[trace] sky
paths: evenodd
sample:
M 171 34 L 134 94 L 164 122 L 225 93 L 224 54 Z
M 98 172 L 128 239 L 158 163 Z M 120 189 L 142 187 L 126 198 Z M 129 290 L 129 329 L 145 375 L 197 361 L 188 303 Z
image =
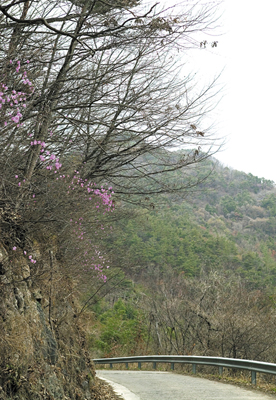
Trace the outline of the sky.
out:
M 221 91 L 218 96 L 221 100 L 218 106 L 210 115 L 210 120 L 214 123 L 216 135 L 225 139 L 225 143 L 221 151 L 216 154 L 216 158 L 225 165 L 241 171 L 276 181 L 276 130 L 275 126 L 276 106 L 276 56 L 275 51 L 276 43 L 275 26 L 276 0 L 265 0 L 261 2 L 254 0 L 224 0 L 218 7 L 221 15 L 219 30 L 222 34 L 208 39 L 218 41 L 218 45 L 214 50 L 210 47 L 205 50 L 195 50 L 190 55 L 190 63 L 192 67 L 197 69 L 197 79 L 201 82 L 208 82 L 220 73 L 219 84 Z

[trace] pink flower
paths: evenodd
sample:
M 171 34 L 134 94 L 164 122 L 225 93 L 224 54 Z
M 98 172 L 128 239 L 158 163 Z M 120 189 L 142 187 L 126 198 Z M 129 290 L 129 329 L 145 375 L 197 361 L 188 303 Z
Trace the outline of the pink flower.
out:
M 15 245 L 13 248 L 14 252 L 17 248 Z

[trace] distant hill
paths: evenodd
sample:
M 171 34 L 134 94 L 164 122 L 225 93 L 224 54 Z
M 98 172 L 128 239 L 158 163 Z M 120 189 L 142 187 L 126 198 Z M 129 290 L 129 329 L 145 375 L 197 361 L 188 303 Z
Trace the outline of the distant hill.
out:
M 185 171 L 185 175 L 178 171 L 172 172 L 165 177 L 177 187 L 181 181 L 189 179 L 193 173 L 201 180 L 200 184 L 181 196 L 174 193 L 146 199 L 149 207 L 145 208 L 123 204 L 116 210 L 136 214 L 136 218 L 119 219 L 113 226 L 113 234 L 105 240 L 105 248 L 112 259 L 110 264 L 124 271 L 114 273 L 103 293 L 97 289 L 93 294 L 89 294 L 91 308 L 95 314 L 97 325 L 89 337 L 96 356 L 120 356 L 148 354 L 189 354 L 251 359 L 274 362 L 276 357 L 275 320 L 276 248 L 276 188 L 272 181 L 224 167 L 213 158 L 205 161 L 197 171 Z
M 115 224 L 114 234 L 106 240 L 106 245 L 115 260 L 131 275 L 133 270 L 138 275 L 147 273 L 156 268 L 162 273 L 168 266 L 189 276 L 198 276 L 202 270 L 206 271 L 215 270 L 234 271 L 246 280 L 250 286 L 256 287 L 271 286 L 276 283 L 276 189 L 273 181 L 224 167 L 214 159 L 210 159 L 202 164 L 197 176 L 203 181 L 185 196 L 165 195 L 148 200 L 151 205 L 150 210 L 143 209 L 137 211 L 138 217 L 131 219 L 121 220 Z M 171 172 L 166 178 L 177 185 L 180 181 L 188 178 L 179 171 Z

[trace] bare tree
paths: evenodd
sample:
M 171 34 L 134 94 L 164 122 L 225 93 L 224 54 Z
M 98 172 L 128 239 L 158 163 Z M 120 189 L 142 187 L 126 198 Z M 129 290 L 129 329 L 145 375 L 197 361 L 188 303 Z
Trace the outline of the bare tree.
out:
M 170 354 L 187 354 L 204 355 L 257 360 L 265 360 L 273 363 L 275 356 L 275 315 L 274 308 L 266 295 L 257 290 L 248 290 L 239 278 L 224 275 L 215 271 L 209 275 L 194 279 L 186 279 L 181 275 L 171 272 L 163 275 L 162 281 L 155 285 L 158 290 L 148 302 L 149 323 L 149 330 L 155 347 L 154 351 Z
M 22 167 L 25 183 L 21 190 L 28 186 L 35 170 L 39 167 L 41 145 L 31 148 L 26 140 L 26 132 L 31 133 L 34 140 L 45 141 L 49 150 L 64 158 L 69 154 L 76 153 L 78 167 L 85 165 L 83 175 L 95 180 L 106 179 L 120 184 L 122 192 L 141 192 L 141 187 L 136 188 L 133 182 L 150 176 L 156 190 L 161 190 L 156 183 L 161 172 L 188 166 L 206 157 L 196 149 L 204 143 L 212 144 L 211 139 L 197 127 L 198 121 L 205 113 L 204 104 L 206 98 L 211 96 L 210 88 L 198 94 L 189 95 L 189 90 L 192 83 L 189 77 L 181 81 L 177 76 L 177 67 L 175 63 L 175 52 L 185 45 L 185 39 L 195 30 L 200 30 L 209 25 L 211 11 L 203 10 L 196 16 L 190 15 L 191 9 L 178 16 L 156 11 L 156 5 L 146 7 L 132 2 L 119 2 L 112 6 L 102 1 L 66 2 L 62 3 L 50 1 L 43 3 L 24 1 L 5 3 L 0 6 L 2 39 L 1 56 L 4 80 L 10 78 L 9 60 L 20 60 L 24 68 L 28 59 L 29 74 L 35 89 L 22 120 L 26 124 L 21 128 L 15 127 L 5 130 L 2 139 L 2 152 L 7 153 L 7 145 L 12 145 L 11 158 L 16 150 L 27 150 Z M 160 149 L 171 149 L 183 145 L 194 150 L 172 164 Z M 141 158 L 149 153 L 152 157 Z M 53 131 L 53 136 L 48 136 Z
M 190 188 L 199 181 L 193 168 L 216 150 L 213 136 L 201 126 L 202 120 L 208 109 L 212 108 L 215 82 L 201 91 L 197 90 L 191 76 L 180 77 L 181 65 L 178 58 L 192 46 L 197 45 L 193 40 L 194 33 L 210 29 L 213 13 L 212 8 L 193 8 L 184 4 L 182 13 L 173 8 L 161 11 L 157 4 L 131 0 L 111 2 L 99 0 L 68 1 L 34 1 L 20 0 L 16 2 L 2 1 L 0 7 L 0 56 L 2 92 L 1 96 L 2 106 L 0 113 L 1 134 L 0 143 L 0 168 L 4 172 L 1 177 L 1 218 L 5 228 L 13 231 L 12 238 L 22 241 L 26 231 L 34 228 L 34 224 L 47 224 L 54 226 L 54 231 L 65 232 L 70 225 L 69 220 L 78 217 L 78 211 L 74 205 L 80 201 L 80 191 L 76 190 L 68 195 L 64 186 L 56 187 L 56 179 L 61 172 L 69 181 L 78 172 L 83 182 L 92 182 L 99 188 L 104 182 L 113 187 L 116 195 L 136 201 L 157 193 L 177 191 Z M 174 170 L 183 170 L 183 178 L 178 185 L 172 184 L 168 176 Z M 80 208 L 84 210 L 88 226 L 94 217 L 83 201 Z M 171 151 L 182 147 L 185 151 L 181 154 L 176 154 Z M 100 222 L 95 218 L 95 225 Z

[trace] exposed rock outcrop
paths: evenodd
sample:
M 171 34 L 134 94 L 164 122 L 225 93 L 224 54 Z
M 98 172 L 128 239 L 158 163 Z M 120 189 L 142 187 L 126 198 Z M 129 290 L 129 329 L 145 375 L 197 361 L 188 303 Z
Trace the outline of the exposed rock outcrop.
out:
M 49 399 L 54 400 L 72 399 L 81 400 L 103 399 L 111 397 L 100 396 L 101 390 L 96 381 L 94 367 L 86 348 L 83 322 L 77 316 L 78 308 L 75 294 L 74 283 L 66 274 L 59 271 L 60 267 L 56 262 L 53 271 L 40 253 L 36 254 L 37 263 L 32 265 L 19 249 L 9 255 L 3 246 L 0 246 L 0 374 L 0 399 L 35 400 Z

